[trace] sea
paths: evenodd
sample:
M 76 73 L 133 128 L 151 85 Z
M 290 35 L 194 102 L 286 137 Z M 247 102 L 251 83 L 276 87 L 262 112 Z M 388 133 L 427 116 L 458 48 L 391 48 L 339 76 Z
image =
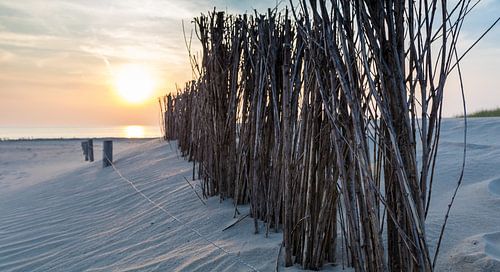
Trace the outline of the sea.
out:
M 90 127 L 6 127 L 0 126 L 0 140 L 38 139 L 64 139 L 87 138 L 155 138 L 161 136 L 160 126 L 151 126 L 131 125 L 129 126 Z

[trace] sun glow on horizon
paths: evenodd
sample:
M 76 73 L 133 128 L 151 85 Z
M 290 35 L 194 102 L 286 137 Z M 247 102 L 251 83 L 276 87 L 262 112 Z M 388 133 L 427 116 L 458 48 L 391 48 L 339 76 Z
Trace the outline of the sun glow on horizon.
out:
M 115 73 L 114 78 L 114 86 L 116 91 L 121 98 L 125 101 L 132 104 L 139 104 L 144 102 L 147 100 L 152 98 L 154 92 L 155 84 L 152 76 L 150 71 L 145 67 L 138 65 L 125 65 L 119 70 Z
M 143 126 L 133 125 L 131 126 L 126 126 L 125 129 L 125 133 L 127 138 L 144 138 L 145 134 L 145 131 Z

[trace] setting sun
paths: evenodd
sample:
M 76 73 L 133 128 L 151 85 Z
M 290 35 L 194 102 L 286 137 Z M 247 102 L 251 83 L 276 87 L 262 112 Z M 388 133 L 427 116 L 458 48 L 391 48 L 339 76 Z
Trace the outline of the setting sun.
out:
M 138 104 L 143 102 L 151 98 L 153 94 L 154 88 L 154 81 L 148 69 L 144 67 L 136 65 L 126 65 L 115 74 L 114 82 L 116 91 L 122 99 L 129 103 Z

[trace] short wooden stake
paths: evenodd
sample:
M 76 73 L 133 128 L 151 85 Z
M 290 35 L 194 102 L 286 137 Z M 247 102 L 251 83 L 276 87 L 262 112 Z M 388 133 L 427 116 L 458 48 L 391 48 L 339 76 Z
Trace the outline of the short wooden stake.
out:
M 90 138 L 88 141 L 88 153 L 89 161 L 92 162 L 94 161 L 93 143 L 93 142 L 92 138 L 91 140 Z
M 111 140 L 105 140 L 103 143 L 103 167 L 107 167 L 112 165 L 113 159 L 113 154 L 112 148 L 113 150 L 113 144 Z
M 84 157 L 85 157 L 85 161 L 88 161 L 89 160 L 88 151 L 88 142 L 86 141 L 82 141 L 84 142 L 81 142 L 82 149 Z
M 167 136 L 168 130 L 168 117 L 169 119 L 168 111 L 165 111 L 164 114 L 164 140 L 168 140 L 168 134 Z

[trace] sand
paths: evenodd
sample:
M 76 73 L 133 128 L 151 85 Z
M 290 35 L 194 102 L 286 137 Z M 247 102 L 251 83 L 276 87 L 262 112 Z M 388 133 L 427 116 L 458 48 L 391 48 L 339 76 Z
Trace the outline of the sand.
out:
M 30 186 L 53 178 L 60 174 L 70 172 L 75 169 L 86 165 L 83 161 L 83 157 L 80 144 L 81 140 L 71 140 L 30 140 L 8 141 L 0 141 L 0 194 L 10 192 Z M 115 152 L 120 152 L 134 146 L 136 146 L 149 140 L 143 139 L 118 139 L 114 141 L 114 148 Z M 100 160 L 102 157 L 102 140 L 95 140 L 94 146 L 95 160 Z
M 249 217 L 223 233 L 222 229 L 234 222 L 233 207 L 230 201 L 219 203 L 218 198 L 209 198 L 205 207 L 184 179 L 192 174 L 191 164 L 178 157 L 175 146 L 156 140 L 140 144 L 116 144 L 115 163 L 120 172 L 135 183 L 139 190 L 187 224 L 187 228 L 154 206 L 139 194 L 110 167 L 102 169 L 101 152 L 96 152 L 96 160 L 93 164 L 84 162 L 78 141 L 64 141 L 54 142 L 40 141 L 0 143 L 3 161 L 9 159 L 16 162 L 17 167 L 2 166 L 2 180 L 3 188 L 0 194 L 0 271 L 250 271 L 249 267 L 239 262 L 238 258 L 261 271 L 273 270 L 281 239 L 281 233 L 273 233 L 267 238 L 262 235 L 253 235 Z M 192 228 L 214 243 L 237 256 L 228 255 L 191 231 Z M 248 213 L 248 205 L 239 208 L 242 216 Z M 37 160 L 43 160 L 45 164 L 33 167 Z M 18 185 L 26 180 L 30 185 Z M 41 169 L 45 167 L 53 170 Z
M 234 210 L 231 200 L 220 202 L 217 197 L 210 198 L 203 204 L 183 177 L 190 179 L 193 166 L 178 156 L 174 142 L 166 143 L 159 140 L 139 141 L 115 141 L 115 165 L 122 175 L 130 180 L 143 195 L 139 193 L 112 168 L 102 168 L 101 159 L 102 142 L 95 141 L 96 162 L 84 162 L 79 141 L 54 141 L 28 141 L 0 142 L 0 271 L 250 271 L 252 266 L 261 271 L 273 271 L 282 237 L 280 233 L 272 233 L 266 238 L 264 234 L 253 234 L 252 218 L 247 217 L 226 231 L 221 230 L 237 220 L 233 215 Z M 470 119 L 467 164 L 463 183 L 451 213 L 440 253 L 437 271 L 500 271 L 500 157 L 500 118 Z M 433 253 L 446 208 L 460 172 L 463 122 L 455 119 L 444 120 L 432 203 L 426 226 L 429 244 Z M 343 267 L 326 265 L 325 270 L 339 271 Z M 242 217 L 248 213 L 248 205 L 239 208 Z M 287 268 L 280 267 L 280 271 L 299 271 L 298 267 Z M 214 246 L 211 242 L 223 248 L 228 254 Z M 195 190 L 201 191 L 194 180 Z M 174 215 L 181 223 L 169 216 Z

